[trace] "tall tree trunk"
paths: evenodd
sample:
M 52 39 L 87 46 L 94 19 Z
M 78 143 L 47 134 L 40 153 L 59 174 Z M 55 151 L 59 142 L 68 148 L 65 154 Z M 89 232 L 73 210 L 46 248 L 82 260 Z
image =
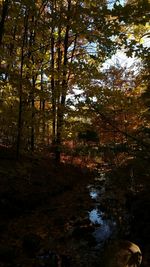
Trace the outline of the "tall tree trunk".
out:
M 8 13 L 9 3 L 10 5 L 10 0 L 5 0 L 4 2 L 3 0 L 2 11 L 0 25 L 0 47 L 2 43 L 3 33 L 4 35 L 5 21 L 6 17 Z
M 40 109 L 42 116 L 41 122 L 42 124 L 42 142 L 45 143 L 45 131 L 46 127 L 45 122 L 45 100 L 42 96 L 42 99 L 40 99 Z M 41 69 L 41 90 L 43 96 L 44 87 L 43 89 L 43 69 Z
M 52 142 L 53 146 L 55 144 L 56 134 L 56 97 L 55 86 L 54 69 L 55 62 L 54 61 L 54 21 L 52 21 L 51 36 L 51 84 L 52 100 Z M 53 18 L 54 10 L 54 1 L 52 1 L 52 19 L 55 19 Z
M 35 77 L 32 77 L 32 89 L 31 104 L 31 113 L 32 111 L 31 118 L 31 152 L 34 152 L 35 144 L 35 101 L 34 97 L 35 91 Z
M 21 137 L 22 131 L 22 111 L 23 107 L 22 98 L 22 86 L 20 81 L 19 95 L 20 93 L 19 100 L 19 107 L 18 122 L 18 127 L 17 142 L 17 149 L 16 154 L 18 160 L 20 156 Z M 22 78 L 21 76 L 23 75 L 20 75 L 21 80 Z
M 58 106 L 57 117 L 57 130 L 56 145 L 56 149 L 55 153 L 56 162 L 59 163 L 60 161 L 61 152 L 62 140 L 62 133 L 63 125 L 64 113 L 66 97 L 67 89 L 68 86 L 67 71 L 68 58 L 67 58 L 69 42 L 69 34 L 70 24 L 69 26 L 70 20 L 70 16 L 71 0 L 68 0 L 68 10 L 67 23 L 65 35 L 64 40 L 64 48 L 63 67 L 62 81 L 61 90 L 61 99 L 59 100 L 60 102 Z
M 37 77 L 37 74 L 33 74 L 32 79 L 31 97 L 31 153 L 33 153 L 35 148 L 35 85 Z M 32 46 L 35 45 L 36 26 L 36 21 L 34 15 L 32 15 L 32 24 L 31 24 L 34 28 L 34 30 L 31 30 L 30 35 L 29 45 L 30 51 L 32 50 Z M 30 57 L 31 55 L 31 58 L 33 65 L 35 64 L 34 55 L 32 52 L 30 56 L 30 52 L 29 54 L 29 59 Z M 28 43 L 28 38 L 27 41 Z
M 23 84 L 22 86 L 23 79 L 23 73 L 24 57 L 24 50 L 26 37 L 27 31 L 28 18 L 28 14 L 26 13 L 24 24 L 24 30 L 22 44 L 21 51 L 21 55 L 20 70 L 20 74 L 19 91 L 19 103 L 18 120 L 18 130 L 17 139 L 16 156 L 18 160 L 20 156 L 21 141 L 22 131 L 23 120 L 22 122 L 23 103 Z
M 61 144 L 59 136 L 58 138 L 59 132 L 59 115 L 60 105 L 61 87 L 61 76 L 62 60 L 61 41 L 62 43 L 61 36 L 61 24 L 59 25 L 58 34 L 58 42 L 57 47 L 58 45 L 57 52 L 57 74 L 58 78 L 56 83 L 57 95 L 56 99 L 57 103 L 57 112 L 56 131 L 56 137 L 55 144 L 56 142 L 55 151 L 55 158 L 58 163 L 60 162 L 60 154 Z M 60 22 L 61 20 L 61 11 L 60 13 Z

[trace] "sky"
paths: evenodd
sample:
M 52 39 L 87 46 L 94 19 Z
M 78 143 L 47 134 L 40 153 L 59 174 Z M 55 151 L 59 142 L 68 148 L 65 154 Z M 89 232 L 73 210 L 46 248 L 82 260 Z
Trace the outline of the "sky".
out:
M 125 2 L 125 0 L 119 0 L 121 1 L 117 0 L 119 1 L 113 0 L 108 0 L 108 6 L 111 10 L 112 9 L 115 2 L 117 2 L 117 3 L 122 5 L 123 6 Z
M 122 48 L 122 50 L 118 50 L 110 59 L 108 59 L 103 63 L 102 68 L 103 69 L 108 69 L 110 66 L 119 64 L 120 66 L 129 68 L 135 64 L 142 62 L 140 61 L 142 60 L 135 58 L 137 57 L 131 56 L 133 57 L 127 57 L 126 53 L 125 53 Z M 148 47 L 146 48 L 150 48 L 150 37 L 145 37 L 147 38 L 143 39 L 143 46 Z
M 125 53 L 122 51 L 118 51 L 117 53 L 113 55 L 110 59 L 106 60 L 103 64 L 102 69 L 108 69 L 109 67 L 113 65 L 113 66 L 119 64 L 120 66 L 129 68 L 134 65 L 134 64 L 139 62 L 140 64 L 140 60 L 135 58 L 136 57 L 127 57 Z

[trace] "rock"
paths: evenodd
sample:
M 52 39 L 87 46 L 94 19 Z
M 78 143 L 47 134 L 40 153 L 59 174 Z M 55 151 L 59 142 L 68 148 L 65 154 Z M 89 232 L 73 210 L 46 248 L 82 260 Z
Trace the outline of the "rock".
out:
M 105 264 L 104 267 L 138 267 L 141 265 L 142 259 L 142 254 L 140 248 L 135 244 L 129 241 L 123 240 L 119 241 L 113 242 L 111 244 L 105 252 L 104 260 Z

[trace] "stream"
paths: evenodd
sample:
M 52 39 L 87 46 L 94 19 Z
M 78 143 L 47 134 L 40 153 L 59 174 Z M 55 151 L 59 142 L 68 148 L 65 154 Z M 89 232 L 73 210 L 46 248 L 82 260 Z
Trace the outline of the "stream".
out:
M 100 209 L 99 204 L 103 195 L 105 192 L 105 180 L 106 178 L 105 173 L 101 173 L 100 177 L 99 178 L 95 178 L 95 181 L 100 183 L 96 185 L 89 185 L 88 187 L 90 196 L 94 201 L 94 205 L 95 207 L 90 211 L 89 212 L 89 218 L 91 222 L 91 223 L 96 225 L 95 230 L 93 233 L 94 238 L 95 236 L 96 241 L 99 246 L 102 246 L 104 242 L 112 236 L 116 229 L 116 223 L 114 220 L 108 219 L 105 218 L 105 213 Z M 100 189 L 100 187 L 99 184 L 101 184 L 102 184 Z
M 60 242 L 64 242 L 64 247 L 68 247 L 68 254 L 61 252 L 60 247 L 58 250 L 44 249 L 39 251 L 36 255 L 37 267 L 74 267 L 76 266 L 81 267 L 104 266 L 103 254 L 108 243 L 123 235 L 128 232 L 128 224 L 126 218 L 128 218 L 128 214 L 126 212 L 122 195 L 116 194 L 111 186 L 108 182 L 108 178 L 107 173 L 102 170 L 97 172 L 97 174 L 92 184 L 88 184 L 86 187 L 88 193 L 93 203 L 91 209 L 85 210 L 84 214 L 69 221 L 68 222 L 68 226 L 66 232 L 63 232 L 63 236 L 64 240 L 60 241 Z M 37 238 L 33 236 L 29 236 L 25 245 L 29 243 L 35 243 Z
M 103 170 L 97 174 L 93 183 L 86 186 L 90 196 L 93 202 L 93 206 L 87 213 L 83 219 L 79 218 L 74 222 L 70 226 L 70 230 L 68 242 L 71 242 L 71 246 L 76 250 L 76 254 L 75 259 L 69 259 L 67 255 L 63 255 L 59 254 L 54 251 L 47 251 L 43 252 L 37 256 L 38 261 L 45 267 L 49 267 L 49 263 L 50 264 L 55 267 L 82 266 L 87 266 L 87 261 L 89 267 L 94 266 L 95 263 L 101 266 L 102 256 L 103 250 L 106 243 L 113 238 L 115 238 L 118 233 L 118 227 L 117 216 L 116 218 L 101 206 L 101 202 L 105 202 L 103 201 L 106 200 L 107 182 L 107 174 Z M 111 205 L 108 200 L 108 203 L 106 203 L 106 207 Z M 112 200 L 112 205 L 114 202 Z
M 93 205 L 94 205 L 93 209 L 89 211 L 89 219 L 91 223 L 95 225 L 95 229 L 93 233 L 93 237 L 94 236 L 99 247 L 101 246 L 102 247 L 106 241 L 112 238 L 116 238 L 119 234 L 127 235 L 129 231 L 129 216 L 125 208 L 124 201 L 123 199 L 122 199 L 118 199 L 118 197 L 113 190 L 108 190 L 107 173 L 106 173 L 102 171 L 98 173 L 97 177 L 95 177 L 95 183 L 93 184 L 88 185 L 89 194 L 93 201 Z M 100 204 L 103 203 L 105 204 Z
M 73 267 L 77 266 L 82 267 L 86 267 L 101 266 L 105 267 L 112 266 L 107 263 L 113 258 L 113 245 L 121 239 L 124 243 L 126 239 L 127 240 L 134 241 L 131 237 L 131 232 L 130 226 L 132 218 L 126 206 L 127 197 L 126 196 L 126 190 L 113 183 L 107 171 L 99 170 L 94 180 L 91 184 L 88 184 L 86 188 L 91 199 L 93 203 L 91 209 L 87 210 L 84 218 L 77 218 L 70 226 L 70 230 L 67 241 L 71 243 L 70 244 L 75 253 L 71 257 L 67 255 L 62 255 L 58 253 L 52 251 L 39 255 L 38 256 L 38 260 L 42 263 L 44 267 L 49 267 L 49 263 L 55 267 Z M 112 246 L 112 250 L 108 249 Z M 95 240 L 93 243 L 93 239 Z

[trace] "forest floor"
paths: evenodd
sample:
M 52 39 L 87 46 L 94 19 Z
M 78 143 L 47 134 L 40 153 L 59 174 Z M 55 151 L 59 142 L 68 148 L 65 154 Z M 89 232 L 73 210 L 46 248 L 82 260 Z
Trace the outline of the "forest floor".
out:
M 81 223 L 84 224 L 85 228 L 89 226 L 88 215 L 88 211 L 92 202 L 88 192 L 87 185 L 93 179 L 94 175 L 85 168 L 81 169 L 79 167 L 61 163 L 58 167 L 53 160 L 47 157 L 27 158 L 23 158 L 18 162 L 12 158 L 8 159 L 7 157 L 1 158 L 0 169 L 0 209 L 1 213 L 0 224 L 0 266 L 19 266 L 24 267 L 37 266 L 56 266 L 55 261 L 64 261 L 68 262 L 68 255 L 71 259 L 77 256 L 77 250 L 79 247 L 78 235 L 80 235 L 77 230 Z M 54 261 L 48 265 L 41 262 L 42 254 L 45 261 Z M 49 255 L 45 254 L 51 254 L 51 260 Z M 63 266 L 67 266 L 67 262 Z M 76 234 L 73 233 L 76 229 Z
M 93 202 L 89 195 L 87 185 L 93 182 L 95 177 L 94 172 L 84 168 L 63 163 L 58 166 L 53 160 L 47 157 L 33 157 L 35 158 L 24 157 L 19 161 L 14 160 L 12 156 L 7 155 L 1 158 L 0 169 L 0 263 L 0 267 L 56 267 L 95 266 L 99 266 L 100 262 L 97 262 L 97 253 L 96 255 L 91 251 L 96 244 L 94 239 L 91 234 L 94 229 L 88 218 L 88 212 L 93 206 Z M 145 259 L 143 267 L 149 267 L 148 262 L 149 261 L 148 250 L 150 248 L 148 239 L 144 248 L 145 252 Z M 148 238 L 149 228 L 146 220 L 142 227 L 148 226 L 144 236 Z M 138 203 L 140 210 L 143 203 L 137 199 L 134 204 Z M 137 216 L 141 216 L 140 211 L 138 215 L 137 208 L 136 211 Z M 150 196 L 147 204 L 150 204 Z M 134 231 L 138 231 L 138 225 Z

